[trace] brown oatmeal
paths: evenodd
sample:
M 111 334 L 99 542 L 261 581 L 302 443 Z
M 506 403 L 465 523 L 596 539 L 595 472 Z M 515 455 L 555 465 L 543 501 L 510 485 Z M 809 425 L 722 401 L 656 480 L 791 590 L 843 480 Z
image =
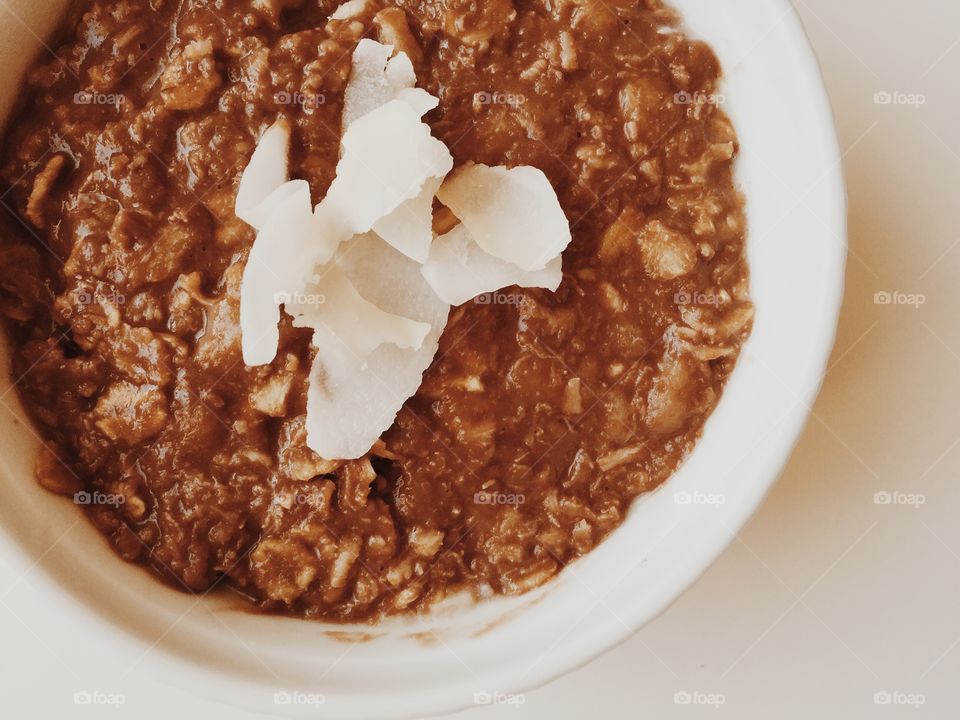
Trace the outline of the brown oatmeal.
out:
M 88 514 L 126 560 L 143 563 L 175 586 L 197 592 L 225 583 L 265 609 L 333 620 L 363 620 L 425 607 L 460 588 L 481 596 L 528 591 L 592 548 L 621 523 L 632 499 L 664 482 L 692 448 L 736 360 L 752 320 L 744 258 L 745 220 L 731 172 L 738 145 L 732 125 L 716 101 L 720 66 L 707 45 L 684 36 L 674 13 L 657 0 L 431 0 L 369 1 L 355 18 L 327 21 L 337 3 L 324 0 L 87 0 L 54 57 L 44 56 L 26 79 L 24 105 L 8 127 L 0 168 L 6 211 L 0 248 L 0 307 L 8 320 L 20 396 L 49 447 L 37 464 L 38 480 L 48 490 L 70 495 L 83 490 Z M 261 131 L 283 114 L 294 127 L 292 175 L 309 179 L 315 197 L 322 197 L 335 172 L 342 98 L 354 46 L 365 35 L 395 45 L 412 57 L 420 84 L 441 100 L 427 120 L 458 162 L 537 166 L 550 177 L 574 232 L 559 292 L 509 289 L 453 309 L 438 355 L 418 392 L 367 458 L 343 463 L 321 459 L 306 447 L 304 423 L 310 333 L 282 323 L 280 354 L 269 367 L 247 368 L 241 359 L 237 288 L 254 232 L 232 213 L 237 182 Z

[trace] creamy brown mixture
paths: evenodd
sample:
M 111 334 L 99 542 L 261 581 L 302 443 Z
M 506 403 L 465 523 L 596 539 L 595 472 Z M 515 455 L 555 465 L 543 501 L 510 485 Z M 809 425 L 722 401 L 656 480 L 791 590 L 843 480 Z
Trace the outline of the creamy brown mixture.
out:
M 265 609 L 335 620 L 359 620 L 426 607 L 456 589 L 480 595 L 525 592 L 550 578 L 619 525 L 634 497 L 661 484 L 690 452 L 750 329 L 743 204 L 731 177 L 737 141 L 718 94 L 719 65 L 707 45 L 683 36 L 676 16 L 658 0 L 373 0 L 353 19 L 327 21 L 337 2 L 322 0 L 91 0 L 74 15 L 56 57 L 45 55 L 26 80 L 24 106 L 11 122 L 3 147 L 0 306 L 8 319 L 20 395 L 46 442 L 37 477 L 48 490 L 75 496 L 124 559 L 142 563 L 176 586 L 197 592 L 225 584 Z M 511 289 L 456 307 L 422 387 L 367 458 L 343 463 L 321 459 L 305 446 L 304 418 L 310 336 L 283 321 L 279 356 L 270 367 L 246 368 L 241 359 L 237 288 L 254 232 L 232 212 L 237 182 L 262 130 L 283 114 L 294 126 L 292 176 L 308 178 L 315 198 L 323 196 L 337 163 L 342 96 L 355 43 L 368 35 L 409 53 L 421 85 L 442 100 L 426 119 L 460 162 L 537 166 L 553 183 L 574 232 L 559 292 Z

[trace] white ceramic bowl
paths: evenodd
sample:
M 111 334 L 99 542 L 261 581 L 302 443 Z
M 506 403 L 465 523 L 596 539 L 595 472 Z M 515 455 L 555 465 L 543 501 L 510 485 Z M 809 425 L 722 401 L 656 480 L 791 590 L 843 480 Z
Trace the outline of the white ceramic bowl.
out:
M 194 598 L 163 587 L 141 569 L 119 561 L 87 522 L 76 524 L 68 541 L 50 546 L 77 518 L 78 508 L 37 488 L 30 473 L 37 440 L 20 418 L 14 391 L 3 396 L 0 408 L 0 553 L 24 566 L 39 559 L 39 583 L 56 612 L 70 614 L 89 627 L 91 642 L 154 648 L 143 660 L 159 679 L 250 710 L 308 716 L 318 714 L 310 698 L 292 693 L 323 695 L 323 716 L 396 718 L 438 713 L 474 704 L 476 693 L 512 693 L 532 688 L 573 669 L 621 641 L 662 611 L 704 572 L 756 508 L 776 478 L 802 428 L 819 387 L 833 339 L 842 290 L 845 255 L 845 204 L 840 158 L 827 99 L 816 64 L 795 13 L 787 0 L 675 0 L 693 33 L 709 41 L 724 65 L 726 106 L 737 127 L 743 150 L 737 176 L 748 201 L 750 266 L 757 317 L 752 336 L 696 451 L 666 486 L 636 502 L 626 522 L 607 541 L 544 588 L 522 597 L 448 609 L 429 618 L 383 624 L 344 653 L 357 636 L 343 635 L 344 628 L 244 612 L 223 597 Z M 0 23 L 0 62 L 21 73 L 35 34 L 46 34 L 63 0 L 13 0 L 11 6 L 24 22 Z M 6 109 L 15 84 L 7 81 L 0 107 Z

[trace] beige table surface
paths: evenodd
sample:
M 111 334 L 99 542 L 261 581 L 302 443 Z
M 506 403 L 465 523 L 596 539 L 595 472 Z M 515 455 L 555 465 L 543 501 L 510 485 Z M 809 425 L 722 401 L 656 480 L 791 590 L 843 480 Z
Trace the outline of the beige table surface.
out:
M 522 707 L 483 707 L 459 716 L 471 720 L 499 718 L 960 718 L 960 417 L 960 218 L 960 4 L 943 0 L 795 0 L 822 63 L 835 108 L 849 186 L 851 227 L 846 299 L 832 365 L 812 419 L 786 472 L 762 509 L 705 577 L 666 613 L 627 642 L 581 670 L 525 696 Z M 126 675 L 119 687 L 115 679 L 131 659 L 108 657 L 81 628 L 67 626 L 48 612 L 27 578 L 16 579 L 0 560 L 0 717 L 168 718 L 172 716 L 239 717 L 237 712 L 206 703 L 153 682 L 142 665 Z M 82 689 L 124 694 L 123 707 L 77 707 L 72 696 Z M 877 92 L 921 95 L 922 105 L 876 103 Z M 875 303 L 876 293 L 920 295 L 914 305 Z

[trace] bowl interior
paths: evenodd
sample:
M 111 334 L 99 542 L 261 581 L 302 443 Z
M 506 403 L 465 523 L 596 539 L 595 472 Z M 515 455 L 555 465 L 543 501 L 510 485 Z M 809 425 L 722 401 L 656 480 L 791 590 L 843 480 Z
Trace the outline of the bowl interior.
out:
M 628 519 L 608 540 L 545 587 L 525 596 L 480 604 L 452 603 L 429 617 L 392 621 L 376 627 L 334 626 L 252 614 L 229 595 L 189 596 L 162 586 L 141 569 L 121 562 L 70 501 L 43 492 L 32 480 L 32 462 L 40 440 L 24 419 L 9 377 L 6 347 L 0 348 L 3 367 L 0 400 L 0 551 L 27 566 L 37 562 L 40 582 L 59 612 L 73 614 L 99 631 L 98 641 L 156 647 L 144 658 L 168 681 L 250 710 L 306 716 L 317 712 L 309 703 L 276 704 L 276 691 L 323 694 L 327 714 L 338 717 L 404 717 L 439 712 L 471 704 L 477 692 L 517 692 L 568 671 L 624 638 L 661 611 L 706 569 L 754 510 L 777 475 L 801 429 L 819 385 L 832 342 L 841 293 L 845 250 L 845 212 L 839 153 L 821 78 L 794 12 L 786 0 L 742 0 L 734 5 L 706 0 L 675 0 L 692 33 L 709 41 L 725 66 L 725 108 L 735 122 L 742 148 L 737 180 L 747 198 L 750 233 L 748 251 L 757 316 L 753 334 L 696 451 L 664 487 L 637 501 Z M 10 73 L 0 95 L 0 112 L 6 113 L 37 39 L 50 33 L 65 3 L 61 0 L 11 0 L 0 30 L 0 58 Z

